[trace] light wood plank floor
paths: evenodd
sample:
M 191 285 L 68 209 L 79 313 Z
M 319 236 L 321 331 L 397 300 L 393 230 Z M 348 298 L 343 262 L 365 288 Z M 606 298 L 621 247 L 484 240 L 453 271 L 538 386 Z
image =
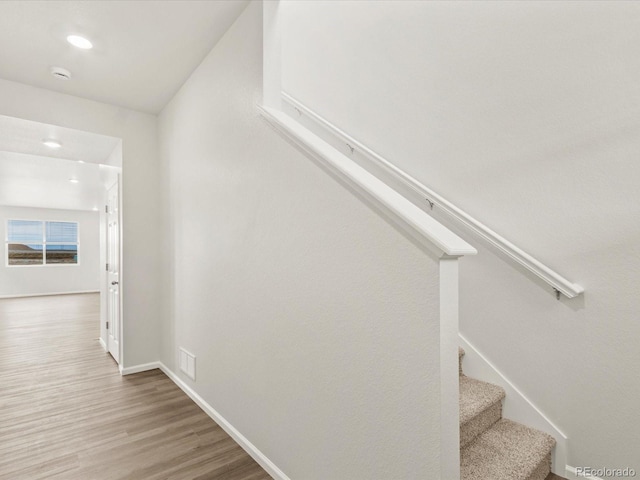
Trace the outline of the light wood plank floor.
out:
M 121 377 L 115 363 L 99 344 L 99 298 L 97 294 L 85 294 L 0 300 L 0 479 L 23 480 L 105 480 L 128 479 L 134 480 L 191 479 L 264 480 L 272 478 L 214 422 L 159 370 Z

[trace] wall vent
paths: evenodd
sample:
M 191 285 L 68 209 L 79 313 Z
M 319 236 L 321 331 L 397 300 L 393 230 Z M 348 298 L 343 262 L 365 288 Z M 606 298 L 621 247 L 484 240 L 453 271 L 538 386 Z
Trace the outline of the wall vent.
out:
M 196 357 L 181 347 L 179 350 L 179 366 L 180 370 L 190 378 L 195 381 L 195 361 Z

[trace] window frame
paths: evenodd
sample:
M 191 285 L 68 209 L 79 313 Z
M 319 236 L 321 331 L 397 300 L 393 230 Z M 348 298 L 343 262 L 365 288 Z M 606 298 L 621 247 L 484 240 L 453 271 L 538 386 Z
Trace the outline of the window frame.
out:
M 17 218 L 7 218 L 5 224 L 5 266 L 9 268 L 18 267 L 74 267 L 80 265 L 80 224 L 78 221 L 60 220 L 45 220 Z M 42 237 L 40 242 L 29 242 L 29 244 L 42 246 L 42 264 L 9 264 L 9 225 L 11 221 L 37 222 L 41 223 Z M 72 223 L 76 225 L 76 242 L 46 242 L 46 227 L 48 223 Z M 47 245 L 76 245 L 76 255 L 77 259 L 76 263 L 46 263 L 46 249 Z

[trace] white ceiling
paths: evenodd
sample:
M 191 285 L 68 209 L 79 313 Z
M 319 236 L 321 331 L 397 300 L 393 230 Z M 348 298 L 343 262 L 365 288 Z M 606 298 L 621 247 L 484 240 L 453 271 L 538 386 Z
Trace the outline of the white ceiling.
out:
M 9 152 L 0 152 L 0 205 L 43 208 L 50 208 L 74 210 L 87 210 L 100 209 L 104 203 L 105 189 L 115 181 L 118 168 L 101 165 Z M 77 179 L 79 183 L 70 183 L 71 178 Z
M 106 163 L 114 149 L 119 145 L 120 139 L 112 137 L 61 127 L 0 115 L 0 151 L 29 154 L 92 163 Z M 49 138 L 55 139 L 61 143 L 62 147 L 54 150 L 42 144 L 42 140 Z
M 46 1 L 0 0 L 0 77 L 10 80 L 149 113 L 159 113 L 166 104 L 247 5 L 248 0 L 177 1 L 164 0 L 124 1 Z M 73 33 L 84 35 L 95 44 L 92 50 L 80 50 L 66 43 L 66 36 Z M 48 73 L 51 66 L 59 66 L 70 70 L 73 76 L 70 80 L 59 80 Z
M 103 206 L 105 190 L 113 184 L 120 169 L 105 165 L 108 162 L 119 163 L 121 148 L 121 139 L 0 115 L 0 205 L 75 210 L 91 210 Z M 58 140 L 63 146 L 58 149 L 50 149 L 42 144 L 42 139 L 52 138 Z M 76 183 L 70 182 L 71 177 L 79 181 Z

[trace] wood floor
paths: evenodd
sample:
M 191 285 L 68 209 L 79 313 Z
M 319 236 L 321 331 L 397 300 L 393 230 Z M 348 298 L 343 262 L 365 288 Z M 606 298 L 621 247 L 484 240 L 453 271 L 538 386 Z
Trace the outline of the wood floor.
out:
M 0 479 L 15 480 L 107 480 L 126 479 L 137 480 L 188 479 L 264 480 L 272 478 L 214 422 L 159 370 L 121 377 L 115 363 L 99 344 L 98 294 L 85 294 L 0 300 Z

